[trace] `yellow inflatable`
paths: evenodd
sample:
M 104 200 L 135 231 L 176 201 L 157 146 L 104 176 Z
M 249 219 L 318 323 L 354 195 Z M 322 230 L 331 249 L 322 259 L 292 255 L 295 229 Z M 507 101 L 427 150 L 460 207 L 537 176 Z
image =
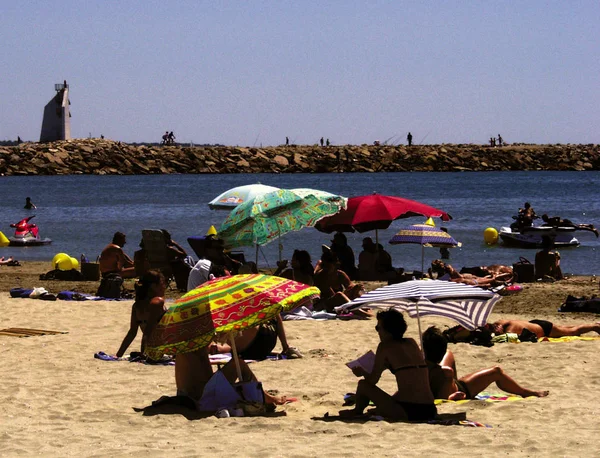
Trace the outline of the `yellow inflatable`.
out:
M 67 256 L 65 257 L 61 257 L 57 263 L 58 270 L 59 269 L 65 271 L 73 269 L 72 265 L 72 261 L 70 260 L 74 259 L 68 256 Z
M 495 228 L 489 227 L 485 229 L 484 234 L 484 241 L 489 245 L 493 245 L 497 243 L 498 241 L 498 232 Z
M 10 242 L 9 241 L 7 237 L 0 231 L 0 247 L 4 247 L 8 246 Z
M 52 264 L 52 268 L 55 269 L 57 268 L 57 263 L 59 263 L 61 259 L 66 258 L 70 258 L 70 256 L 68 254 L 64 253 L 58 253 L 53 257 Z
M 70 257 L 71 265 L 72 265 L 71 269 L 79 269 L 79 262 L 76 258 L 72 257 Z

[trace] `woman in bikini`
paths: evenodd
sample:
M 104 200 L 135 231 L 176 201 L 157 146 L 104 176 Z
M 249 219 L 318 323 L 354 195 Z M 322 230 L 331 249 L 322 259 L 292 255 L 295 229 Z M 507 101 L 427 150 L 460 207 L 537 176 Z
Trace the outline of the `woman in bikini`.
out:
M 166 283 L 164 277 L 160 272 L 151 270 L 144 274 L 135 285 L 136 298 L 131 311 L 130 327 L 116 355 L 118 358 L 122 357 L 137 335 L 139 328 L 143 333 L 141 348 L 141 352 L 144 352 L 146 338 L 151 332 L 167 309 L 165 306 L 164 297 Z
M 295 250 L 291 260 L 291 267 L 287 269 L 288 261 L 284 260 L 277 263 L 277 269 L 273 275 L 282 277 L 312 286 L 314 285 L 314 270 L 310 255 L 306 250 Z
M 467 273 L 462 274 L 455 269 L 449 264 L 444 263 L 440 260 L 434 260 L 432 263 L 432 272 L 436 272 L 438 275 L 437 279 L 443 280 L 446 279 L 453 282 L 486 288 L 497 286 L 504 284 L 512 279 L 512 274 L 508 272 L 493 274 L 483 277 Z
M 320 262 L 316 268 L 314 279 L 314 285 L 320 289 L 321 293 L 320 300 L 314 305 L 314 309 L 318 311 L 323 310 L 330 312 L 334 312 L 334 308 L 355 299 L 361 295 L 365 288 L 360 284 L 353 284 L 347 274 L 338 268 L 339 264 L 337 256 L 329 248 L 324 246 Z
M 447 350 L 447 340 L 437 328 L 432 326 L 423 333 L 423 348 L 429 370 L 429 382 L 434 396 L 438 399 L 460 400 L 465 399 L 472 399 L 491 384 L 496 383 L 497 387 L 506 392 L 524 397 L 532 396 L 541 397 L 547 396 L 549 392 L 545 391 L 532 390 L 522 387 L 499 366 L 495 366 L 466 375 L 458 379 L 455 360 L 451 351 Z
M 379 335 L 380 341 L 375 356 L 374 367 L 370 373 L 360 367 L 353 368 L 353 373 L 358 377 L 364 377 L 358 384 L 356 395 L 356 404 L 354 409 L 339 411 L 340 416 L 361 416 L 371 400 L 376 406 L 375 413 L 391 420 L 418 421 L 425 421 L 434 419 L 437 413 L 434 403 L 434 398 L 429 385 L 428 370 L 421 351 L 414 339 L 404 337 L 407 326 L 402 313 L 394 309 L 378 312 L 376 329 Z M 397 388 L 396 394 L 390 395 L 376 385 L 385 369 L 389 370 L 396 376 Z

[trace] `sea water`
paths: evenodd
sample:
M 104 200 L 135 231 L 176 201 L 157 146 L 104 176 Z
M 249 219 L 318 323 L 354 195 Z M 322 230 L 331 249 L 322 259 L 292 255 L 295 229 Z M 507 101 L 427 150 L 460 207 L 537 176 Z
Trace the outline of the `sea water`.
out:
M 314 188 L 349 197 L 374 193 L 398 196 L 422 202 L 448 212 L 454 219 L 443 223 L 437 219 L 462 246 L 450 250 L 450 263 L 457 267 L 515 263 L 521 256 L 533 262 L 536 250 L 504 247 L 501 243 L 491 247 L 484 243 L 483 233 L 486 228 L 508 226 L 519 208 L 528 200 L 538 213 L 567 218 L 577 223 L 590 223 L 600 226 L 600 202 L 597 189 L 600 182 L 600 172 L 465 172 L 449 173 L 402 172 L 388 173 L 173 175 L 115 176 L 42 176 L 0 177 L 0 230 L 7 236 L 14 234 L 10 225 L 31 214 L 40 228 L 40 236 L 53 239 L 51 245 L 35 247 L 0 247 L 0 256 L 12 256 L 20 260 L 51 260 L 56 253 L 64 252 L 79 259 L 81 253 L 94 261 L 116 230 L 127 234 L 126 252 L 132 255 L 141 239 L 141 229 L 169 229 L 174 239 L 195 256 L 187 241 L 188 236 L 204 235 L 211 225 L 218 228 L 227 216 L 227 211 L 209 209 L 207 203 L 223 191 L 239 185 L 259 183 L 285 188 Z M 600 274 L 600 241 L 590 232 L 575 232 L 581 246 L 561 249 L 563 272 L 575 274 Z M 394 266 L 420 271 L 422 251 L 420 245 L 391 245 L 387 242 L 400 228 L 426 221 L 421 216 L 394 221 L 389 228 L 378 232 L 379 241 L 392 255 Z M 282 236 L 283 257 L 290 259 L 294 249 L 307 249 L 315 262 L 319 258 L 322 244 L 330 245 L 332 235 L 319 232 L 312 227 Z M 260 248 L 258 264 L 262 267 L 274 267 L 279 255 L 277 241 Z M 376 237 L 374 232 L 346 234 L 357 258 L 363 237 Z M 424 248 L 425 268 L 440 255 L 438 248 Z M 28 195 L 37 206 L 35 210 L 22 209 Z M 243 249 L 247 259 L 254 260 L 256 252 L 252 246 Z

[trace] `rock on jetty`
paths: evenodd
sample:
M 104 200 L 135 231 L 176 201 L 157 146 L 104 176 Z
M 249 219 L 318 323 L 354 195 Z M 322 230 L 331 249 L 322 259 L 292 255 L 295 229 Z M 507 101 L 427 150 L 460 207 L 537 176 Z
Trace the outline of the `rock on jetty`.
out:
M 114 175 L 155 174 L 246 173 L 307 173 L 434 171 L 482 171 L 549 170 L 572 171 L 600 170 L 600 145 L 541 145 L 519 144 L 497 147 L 468 144 L 454 144 L 407 146 L 344 145 L 327 147 L 300 145 L 269 147 L 154 145 L 134 145 L 103 139 L 75 139 L 50 143 L 23 143 L 18 146 L 0 146 L 0 175 L 55 175 L 78 174 Z

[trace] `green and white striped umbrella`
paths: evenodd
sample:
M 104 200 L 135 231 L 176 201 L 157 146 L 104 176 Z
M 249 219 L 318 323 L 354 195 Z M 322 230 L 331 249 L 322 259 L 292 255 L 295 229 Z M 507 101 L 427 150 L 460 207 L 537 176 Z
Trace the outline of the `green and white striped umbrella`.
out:
M 322 191 L 306 189 L 293 190 L 279 189 L 256 197 L 239 205 L 231 212 L 218 230 L 219 237 L 223 239 L 226 247 L 231 248 L 256 245 L 264 245 L 279 238 L 286 233 L 315 225 L 320 219 L 333 214 L 346 207 L 347 199 L 343 197 Z

